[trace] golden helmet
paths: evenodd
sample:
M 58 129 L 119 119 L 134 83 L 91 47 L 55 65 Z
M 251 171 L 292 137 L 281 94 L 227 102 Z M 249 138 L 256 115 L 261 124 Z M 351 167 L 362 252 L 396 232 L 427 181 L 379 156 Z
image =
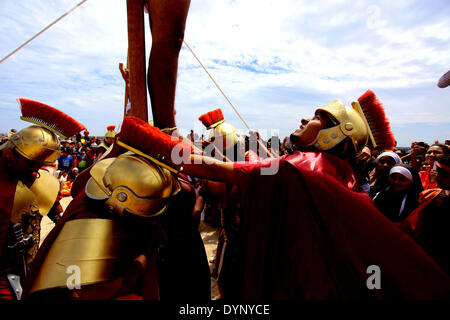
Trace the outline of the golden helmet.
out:
M 328 150 L 334 147 L 338 144 L 346 139 L 350 141 L 355 153 L 361 150 L 367 143 L 369 136 L 369 128 L 358 102 L 353 102 L 351 107 L 345 106 L 342 102 L 335 98 L 331 103 L 324 107 L 316 110 L 326 113 L 334 124 L 335 126 L 321 130 L 313 144 L 318 150 Z
M 115 126 L 113 125 L 107 127 L 107 131 L 105 135 L 105 138 L 115 138 L 116 135 Z
M 210 135 L 210 140 L 217 142 L 218 142 L 218 139 L 224 139 L 225 144 L 226 148 L 227 149 L 235 146 L 238 140 L 239 136 L 235 127 L 232 125 L 225 122 L 222 122 L 222 123 L 216 126 L 211 130 Z M 219 147 L 222 148 L 222 146 Z
M 45 164 L 53 164 L 58 158 L 61 152 L 59 139 L 56 134 L 49 130 L 40 126 L 33 125 L 23 129 L 11 136 L 4 148 L 10 148 L 16 150 L 21 155 L 27 159 Z
M 219 108 L 203 114 L 198 118 L 208 130 L 212 129 L 209 137 L 220 150 L 230 148 L 235 146 L 238 141 L 239 137 L 235 127 L 225 122 L 225 120 L 221 109 Z M 219 143 L 219 140 L 222 140 L 222 144 Z
M 101 200 L 106 200 L 105 205 L 111 209 L 115 213 L 121 215 L 124 210 L 135 215 L 147 217 L 153 217 L 161 214 L 167 209 L 169 198 L 177 193 L 181 188 L 177 180 L 171 175 L 169 171 L 156 165 L 133 153 L 128 152 L 118 157 L 101 160 L 94 165 L 90 171 L 91 177 L 86 185 L 85 190 L 88 197 L 92 199 Z

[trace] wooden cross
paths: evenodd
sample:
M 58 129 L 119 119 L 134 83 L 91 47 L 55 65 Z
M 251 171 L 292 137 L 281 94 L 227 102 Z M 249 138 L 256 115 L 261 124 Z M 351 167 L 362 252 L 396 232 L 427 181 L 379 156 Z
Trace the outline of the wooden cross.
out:
M 124 116 L 134 116 L 148 122 L 147 88 L 145 42 L 144 8 L 143 0 L 127 0 L 127 14 L 128 36 L 128 46 L 127 65 L 125 69 L 122 62 L 119 64 L 119 68 L 125 81 L 126 88 L 125 91 Z

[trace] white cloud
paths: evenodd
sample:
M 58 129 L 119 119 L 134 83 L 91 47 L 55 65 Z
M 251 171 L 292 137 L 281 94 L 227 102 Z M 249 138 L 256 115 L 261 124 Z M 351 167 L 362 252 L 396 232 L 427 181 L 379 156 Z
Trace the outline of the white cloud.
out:
M 401 125 L 423 121 L 431 123 L 450 123 L 449 98 L 445 89 L 436 90 L 436 81 L 450 66 L 450 24 L 447 18 L 450 11 L 450 5 L 444 1 L 429 1 L 425 7 L 421 2 L 401 1 L 320 1 L 315 2 L 291 0 L 270 1 L 266 0 L 206 1 L 192 0 L 186 28 L 185 38 L 225 92 L 241 113 L 251 118 L 252 125 L 260 128 L 268 125 L 280 128 L 280 135 L 286 135 L 297 126 L 300 115 L 290 116 L 289 112 L 307 112 L 307 117 L 313 110 L 308 109 L 337 97 L 348 104 L 369 88 L 377 92 L 400 92 L 389 96 L 389 110 L 393 123 Z M 101 136 L 106 125 L 119 123 L 123 114 L 124 85 L 117 64 L 126 61 L 127 39 L 125 0 L 97 0 L 87 2 L 23 49 L 0 65 L 0 97 L 3 108 L 10 108 L 0 123 L 0 131 L 8 131 L 11 123 L 20 126 L 14 98 L 25 96 L 53 105 L 70 114 L 82 118 L 90 131 Z M 188 128 L 198 125 L 197 116 L 220 106 L 236 126 L 242 126 L 239 119 L 188 50 L 184 48 L 180 56 L 176 104 L 179 126 Z M 57 2 L 35 1 L 29 2 L 1 1 L 0 19 L 5 22 L 0 25 L 1 57 L 79 2 L 78 0 L 66 0 Z M 425 111 L 424 105 L 433 98 L 435 111 Z M 147 28 L 147 55 L 152 43 Z M 269 89 L 272 95 L 269 100 L 264 94 Z M 405 105 L 412 106 L 404 117 Z M 314 99 L 305 96 L 305 92 L 314 95 Z M 284 96 L 277 96 L 277 87 Z

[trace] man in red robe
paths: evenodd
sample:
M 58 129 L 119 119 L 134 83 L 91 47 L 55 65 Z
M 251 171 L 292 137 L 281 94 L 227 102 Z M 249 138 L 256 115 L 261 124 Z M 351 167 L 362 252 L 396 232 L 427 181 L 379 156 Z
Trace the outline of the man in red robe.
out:
M 356 106 L 346 107 L 336 100 L 323 108 L 319 108 L 311 119 L 303 119 L 300 128 L 291 135 L 291 140 L 297 150 L 294 154 L 253 163 L 225 163 L 208 157 L 192 154 L 190 146 L 166 137 L 156 129 L 148 127 L 137 119 L 125 119 L 119 139 L 132 143 L 127 133 L 138 127 L 145 128 L 147 141 L 138 146 L 139 142 L 134 141 L 136 147 L 154 156 L 160 155 L 172 165 L 191 175 L 236 184 L 243 194 L 241 215 L 239 265 L 232 281 L 236 281 L 235 292 L 224 298 L 239 299 L 363 299 L 371 298 L 430 299 L 448 298 L 450 294 L 450 279 L 443 271 L 418 245 L 378 211 L 369 197 L 364 192 L 354 192 L 357 188 L 351 165 L 355 160 L 355 154 L 366 145 L 369 133 L 362 114 Z

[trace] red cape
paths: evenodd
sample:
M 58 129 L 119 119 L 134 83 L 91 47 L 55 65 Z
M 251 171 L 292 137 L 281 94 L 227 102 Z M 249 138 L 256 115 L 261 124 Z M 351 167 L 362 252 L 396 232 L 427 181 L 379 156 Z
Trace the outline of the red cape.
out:
M 10 221 L 11 211 L 13 207 L 16 188 L 18 180 L 11 177 L 6 171 L 6 166 L 5 159 L 2 158 L 0 152 L 0 258 L 3 254 L 2 250 L 6 242 L 9 228 Z
M 263 164 L 252 165 L 239 163 L 235 164 L 235 169 L 242 173 L 243 208 L 241 220 L 241 239 L 242 257 L 241 273 L 237 280 L 241 282 L 242 292 L 239 298 L 252 300 L 259 299 L 353 299 L 380 298 L 423 299 L 450 298 L 450 279 L 434 261 L 410 238 L 379 212 L 367 194 L 351 191 L 354 179 L 351 168 L 346 162 L 327 153 L 311 152 L 297 153 L 265 162 L 266 167 L 270 161 L 279 161 L 279 171 L 273 175 L 261 175 L 259 169 Z M 366 282 L 374 272 L 367 269 L 373 265 L 378 266 L 381 273 L 381 289 L 368 289 Z

